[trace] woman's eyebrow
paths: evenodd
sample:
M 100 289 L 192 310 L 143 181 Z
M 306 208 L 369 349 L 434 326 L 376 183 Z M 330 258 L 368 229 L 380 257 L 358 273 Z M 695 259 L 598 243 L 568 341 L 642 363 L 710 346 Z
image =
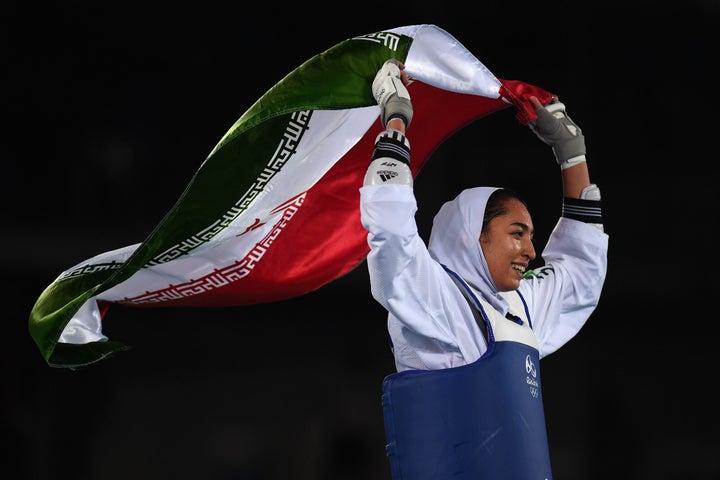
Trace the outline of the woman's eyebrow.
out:
M 529 233 L 534 234 L 534 229 L 531 229 L 530 226 L 522 222 L 514 222 L 510 225 L 520 228 L 524 231 Z

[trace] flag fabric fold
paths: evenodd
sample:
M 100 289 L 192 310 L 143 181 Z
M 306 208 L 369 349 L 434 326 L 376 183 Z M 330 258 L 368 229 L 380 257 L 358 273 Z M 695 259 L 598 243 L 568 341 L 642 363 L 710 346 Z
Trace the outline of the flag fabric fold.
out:
M 411 80 L 409 87 L 415 113 L 410 131 L 413 144 L 412 172 L 416 176 L 435 149 L 455 132 L 470 123 L 509 106 L 516 106 L 518 120 L 525 124 L 536 119 L 528 96 L 535 95 L 544 105 L 553 99 L 549 92 L 521 81 L 499 79 L 448 32 L 432 24 L 406 26 L 350 38 L 304 62 L 271 88 L 236 121 L 202 163 L 177 202 L 143 242 L 94 256 L 62 272 L 40 295 L 30 313 L 29 332 L 49 366 L 73 368 L 91 364 L 127 347 L 102 332 L 102 321 L 113 304 L 147 307 L 237 306 L 273 302 L 309 293 L 351 271 L 363 261 L 369 250 L 359 216 L 359 192 L 377 134 L 382 130 L 370 83 L 383 62 L 392 56 L 404 63 Z

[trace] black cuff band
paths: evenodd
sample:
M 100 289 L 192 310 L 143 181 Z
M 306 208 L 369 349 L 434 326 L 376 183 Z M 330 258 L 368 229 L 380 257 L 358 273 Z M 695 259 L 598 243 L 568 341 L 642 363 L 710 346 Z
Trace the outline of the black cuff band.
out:
M 602 218 L 601 201 L 570 198 L 565 197 L 563 203 L 562 212 L 562 216 L 568 218 L 588 223 L 602 224 Z
M 410 149 L 409 144 L 405 136 L 401 132 L 394 130 L 387 130 L 378 136 L 371 161 L 381 158 L 388 158 L 399 161 L 408 165 L 410 164 Z
M 393 119 L 401 119 L 407 127 L 409 123 L 408 118 L 404 115 L 400 113 L 396 112 L 388 116 L 385 120 L 385 125 L 391 121 Z

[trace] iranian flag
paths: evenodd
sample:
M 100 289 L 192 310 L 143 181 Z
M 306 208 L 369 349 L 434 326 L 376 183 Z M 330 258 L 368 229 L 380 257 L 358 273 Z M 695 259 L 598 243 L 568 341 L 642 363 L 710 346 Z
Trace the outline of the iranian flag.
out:
M 521 81 L 499 79 L 449 33 L 434 25 L 412 25 L 350 38 L 305 61 L 264 94 L 229 129 L 201 165 L 176 203 L 143 242 L 94 256 L 62 272 L 40 295 L 30 313 L 29 330 L 47 364 L 53 367 L 75 368 L 93 363 L 127 347 L 123 343 L 109 339 L 102 331 L 102 320 L 113 304 L 147 307 L 239 306 L 284 300 L 311 292 L 349 272 L 363 261 L 369 249 L 359 213 L 359 193 L 377 135 L 381 132 L 380 111 L 371 93 L 371 83 L 382 64 L 391 56 L 403 62 L 412 81 L 408 87 L 416 114 L 408 132 L 412 145 L 412 173 L 416 176 L 435 149 L 453 133 L 472 122 L 507 107 L 517 108 L 517 119 L 524 124 L 536 118 L 528 96 L 536 95 L 544 105 L 552 100 L 549 92 Z

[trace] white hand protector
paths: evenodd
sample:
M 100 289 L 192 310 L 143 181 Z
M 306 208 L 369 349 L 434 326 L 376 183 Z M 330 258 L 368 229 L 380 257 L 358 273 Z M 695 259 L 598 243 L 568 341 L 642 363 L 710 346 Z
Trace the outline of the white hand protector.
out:
M 559 165 L 564 169 L 585 161 L 586 150 L 584 137 L 580 128 L 566 114 L 564 104 L 557 102 L 536 110 L 539 119 L 529 125 L 535 134 L 546 144 L 551 146 Z
M 372 85 L 372 89 L 373 95 L 381 110 L 381 120 L 383 127 L 387 127 L 387 122 L 393 118 L 401 118 L 405 121 L 405 126 L 408 127 L 412 119 L 413 111 L 409 93 L 401 78 L 401 72 L 397 60 L 391 58 L 385 62 L 381 68 L 377 73 Z

